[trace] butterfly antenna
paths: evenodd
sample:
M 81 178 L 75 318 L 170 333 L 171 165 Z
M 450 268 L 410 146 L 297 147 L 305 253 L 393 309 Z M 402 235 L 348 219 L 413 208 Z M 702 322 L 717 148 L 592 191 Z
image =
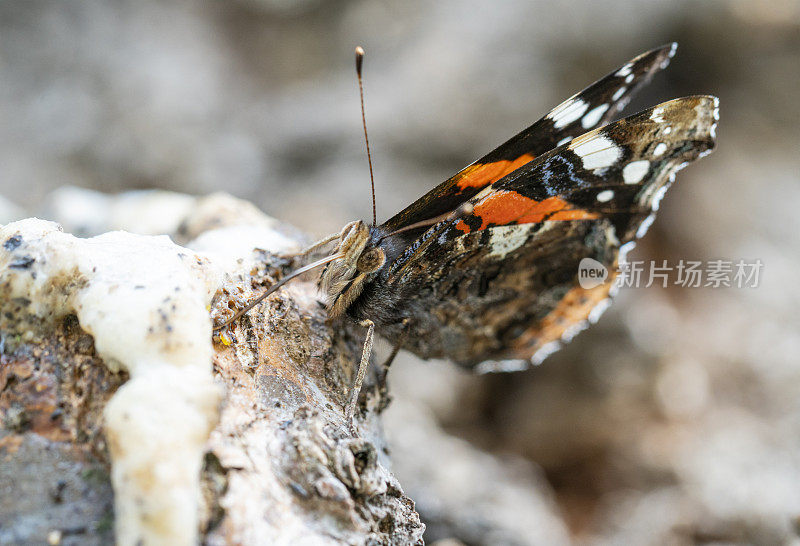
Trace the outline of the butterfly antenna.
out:
M 248 312 L 267 297 L 276 291 L 288 282 L 304 273 L 340 258 L 344 257 L 344 253 L 339 253 L 324 258 L 300 268 L 292 272 L 268 289 L 263 293 L 249 302 L 245 307 L 240 310 L 222 324 L 213 327 L 213 331 L 218 331 L 226 327 Z
M 375 188 L 373 170 L 365 116 L 364 98 L 362 76 L 362 68 L 365 51 L 361 46 L 357 46 L 355 50 L 356 60 L 356 69 L 358 81 L 360 98 L 362 120 L 369 166 L 372 195 L 372 204 L 373 220 L 372 225 L 376 226 L 377 222 L 376 209 Z

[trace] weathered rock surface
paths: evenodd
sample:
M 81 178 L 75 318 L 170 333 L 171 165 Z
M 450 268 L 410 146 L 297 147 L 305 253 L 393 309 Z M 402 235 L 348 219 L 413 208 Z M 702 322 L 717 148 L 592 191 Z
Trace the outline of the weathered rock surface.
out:
M 114 528 L 118 544 L 194 544 L 199 538 L 209 544 L 307 544 L 344 543 L 404 544 L 421 542 L 423 527 L 412 503 L 390 471 L 379 420 L 386 403 L 385 386 L 371 378 L 364 390 L 358 437 L 353 435 L 342 417 L 363 335 L 348 324 L 328 322 L 313 282 L 296 282 L 268 299 L 216 343 L 212 343 L 209 305 L 219 310 L 236 304 L 282 276 L 293 263 L 276 255 L 301 244 L 247 204 L 223 196 L 194 200 L 174 226 L 189 243 L 183 248 L 162 237 L 115 232 L 83 240 L 59 231 L 58 225 L 33 218 L 0 227 L 0 296 L 3 348 L 0 372 L 0 408 L 3 417 L 0 444 L 0 543 L 106 543 Z

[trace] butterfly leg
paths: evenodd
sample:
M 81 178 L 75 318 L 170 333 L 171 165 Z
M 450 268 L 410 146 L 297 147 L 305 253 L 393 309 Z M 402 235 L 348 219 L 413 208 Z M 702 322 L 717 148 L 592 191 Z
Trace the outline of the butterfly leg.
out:
M 391 352 L 383 364 L 382 367 L 388 370 L 391 365 L 402 347 L 404 340 L 405 339 L 401 339 L 398 343 L 395 344 Z
M 359 323 L 368 329 L 355 381 L 351 391 L 350 400 L 347 405 L 345 411 L 345 419 L 351 429 L 354 429 L 354 417 L 360 391 L 368 368 L 370 356 L 372 352 L 374 337 L 374 324 L 370 319 L 365 319 Z
M 402 322 L 402 331 L 398 340 L 393 347 L 391 352 L 380 368 L 380 374 L 378 382 L 381 392 L 385 394 L 386 388 L 386 380 L 389 368 L 393 362 L 406 340 L 410 331 L 409 325 L 410 323 L 410 319 L 406 318 Z M 388 406 L 388 399 L 386 403 Z

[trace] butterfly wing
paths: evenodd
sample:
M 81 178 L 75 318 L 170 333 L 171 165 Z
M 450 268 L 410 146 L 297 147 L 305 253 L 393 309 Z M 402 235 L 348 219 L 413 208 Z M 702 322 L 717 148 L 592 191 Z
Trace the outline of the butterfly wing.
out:
M 634 93 L 648 82 L 654 74 L 668 65 L 676 50 L 678 44 L 672 43 L 640 55 L 579 93 L 563 102 L 544 117 L 491 152 L 462 170 L 386 222 L 382 227 L 388 232 L 447 213 L 489 185 L 558 145 L 595 127 L 604 125 L 616 117 L 628 103 Z M 421 233 L 417 230 L 402 236 L 409 242 Z
M 500 179 L 471 197 L 472 212 L 434 225 L 379 273 L 349 311 L 353 315 L 374 318 L 382 335 L 394 341 L 401 338 L 404 319 L 411 330 L 403 346 L 425 358 L 446 357 L 468 367 L 503 368 L 510 359 L 538 360 L 597 316 L 607 301 L 621 253 L 644 234 L 677 170 L 713 150 L 718 113 L 718 99 L 705 95 L 673 100 L 573 139 Z M 609 270 L 609 280 L 593 288 L 583 289 L 578 281 L 579 263 L 589 257 Z

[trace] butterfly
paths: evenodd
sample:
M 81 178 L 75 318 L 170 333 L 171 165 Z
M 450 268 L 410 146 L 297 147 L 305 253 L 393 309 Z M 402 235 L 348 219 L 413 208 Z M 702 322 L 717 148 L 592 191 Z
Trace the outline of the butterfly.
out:
M 352 419 L 371 351 L 375 331 L 394 344 L 393 357 L 401 347 L 423 358 L 444 358 L 476 371 L 517 369 L 540 361 L 589 324 L 597 320 L 610 301 L 619 263 L 652 223 L 661 199 L 681 168 L 714 150 L 720 102 L 714 96 L 691 96 L 672 100 L 612 123 L 637 90 L 668 65 L 677 48 L 675 42 L 640 55 L 562 103 L 525 130 L 445 181 L 381 225 L 355 221 L 310 248 L 308 254 L 335 243 L 332 254 L 295 272 L 271 288 L 269 293 L 304 271 L 326 265 L 319 279 L 331 318 L 348 317 L 367 327 L 367 338 L 346 415 Z M 588 257 L 600 263 L 610 272 L 607 282 L 585 289 L 578 282 L 579 263 Z M 356 53 L 363 114 L 363 93 L 360 76 L 361 60 Z M 252 307 L 254 302 L 227 321 L 226 325 Z

